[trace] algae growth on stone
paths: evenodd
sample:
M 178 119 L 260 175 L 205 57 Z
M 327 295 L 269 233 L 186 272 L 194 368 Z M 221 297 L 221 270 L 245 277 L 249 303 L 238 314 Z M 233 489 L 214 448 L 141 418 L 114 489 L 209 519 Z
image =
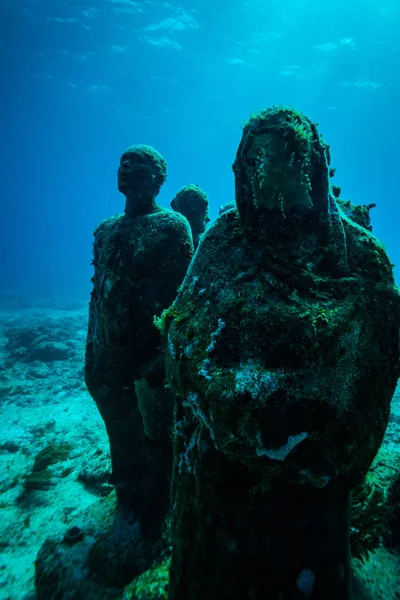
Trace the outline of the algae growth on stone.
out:
M 175 301 L 157 323 L 165 336 L 167 372 L 176 396 L 175 449 L 173 485 L 174 537 L 169 600 L 216 598 L 299 598 L 306 593 L 314 599 L 349 599 L 349 494 L 364 477 L 382 441 L 388 420 L 391 400 L 399 374 L 399 298 L 386 250 L 370 231 L 343 210 L 331 190 L 329 148 L 310 119 L 290 108 L 275 107 L 255 114 L 245 126 L 234 165 L 237 208 L 223 213 L 205 234 Z

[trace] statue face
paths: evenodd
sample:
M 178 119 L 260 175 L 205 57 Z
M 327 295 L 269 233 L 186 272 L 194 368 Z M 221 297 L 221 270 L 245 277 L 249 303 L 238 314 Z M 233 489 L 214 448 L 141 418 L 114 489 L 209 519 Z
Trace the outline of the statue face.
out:
M 249 160 L 247 168 L 247 174 L 251 183 L 255 205 L 260 208 L 264 207 L 269 209 L 280 208 L 284 213 L 286 209 L 293 209 L 302 210 L 311 208 L 312 204 L 310 196 L 311 192 L 310 173 L 310 140 L 304 137 L 303 144 L 299 144 L 294 133 L 289 128 L 284 139 L 275 132 L 262 133 L 254 136 L 247 155 Z
M 121 157 L 120 164 L 118 170 L 118 190 L 125 195 L 152 195 L 158 191 L 155 188 L 154 182 L 151 171 L 147 162 L 141 157 L 136 154 L 128 152 L 125 152 Z
M 235 186 L 236 202 L 240 216 L 246 221 L 265 213 L 279 211 L 283 217 L 296 214 L 302 214 L 310 210 L 328 211 L 329 179 L 328 170 L 330 162 L 329 148 L 321 137 L 315 124 L 297 110 L 290 107 L 275 106 L 251 116 L 243 131 L 233 168 L 235 175 Z
M 167 164 L 164 158 L 157 150 L 150 146 L 138 144 L 129 147 L 122 155 L 118 169 L 118 188 L 120 192 L 131 199 L 135 199 L 137 207 L 142 204 L 144 208 L 153 201 L 167 177 Z

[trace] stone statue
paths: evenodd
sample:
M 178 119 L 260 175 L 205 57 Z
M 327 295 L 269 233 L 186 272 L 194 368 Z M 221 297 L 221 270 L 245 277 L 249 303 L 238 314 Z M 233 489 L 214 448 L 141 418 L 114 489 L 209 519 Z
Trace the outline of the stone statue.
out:
M 85 367 L 86 384 L 104 420 L 110 444 L 112 471 L 110 482 L 115 486 L 117 502 L 111 497 L 102 498 L 76 516 L 64 535 L 47 539 L 37 555 L 35 580 L 38 600 L 53 598 L 84 600 L 121 598 L 125 586 L 163 554 L 170 541 L 164 525 L 169 506 L 172 459 L 171 435 L 173 403 L 171 392 L 165 385 L 164 355 L 161 350 L 161 338 L 152 320 L 173 301 L 184 277 L 193 253 L 192 237 L 188 222 L 183 216 L 157 206 L 155 199 L 166 177 L 166 162 L 158 152 L 149 146 L 138 145 L 128 148 L 122 155 L 118 172 L 118 189 L 126 198 L 125 213 L 106 219 L 95 230 L 93 288 L 90 305 Z
M 175 197 L 171 202 L 171 208 L 185 216 L 189 222 L 192 231 L 194 248 L 196 249 L 209 221 L 209 203 L 207 195 L 198 185 L 189 184 L 182 187 L 177 193 Z
M 329 175 L 330 154 L 314 123 L 293 108 L 273 107 L 253 115 L 245 126 L 234 164 L 236 203 L 213 223 L 204 236 L 177 297 L 157 323 L 165 337 L 167 375 L 176 396 L 173 487 L 174 533 L 169 600 L 283 599 L 344 600 L 349 599 L 349 503 L 351 491 L 363 479 L 381 443 L 388 422 L 390 403 L 399 374 L 399 296 L 385 248 L 370 232 L 368 220 L 358 222 L 340 208 L 332 192 Z

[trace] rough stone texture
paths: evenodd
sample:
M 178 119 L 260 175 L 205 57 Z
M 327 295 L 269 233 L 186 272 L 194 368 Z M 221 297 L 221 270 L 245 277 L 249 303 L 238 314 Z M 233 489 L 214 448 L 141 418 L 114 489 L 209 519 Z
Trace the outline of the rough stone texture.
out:
M 399 296 L 394 284 L 391 264 L 380 241 L 341 209 L 331 191 L 329 176 L 329 150 L 313 123 L 293 109 L 273 108 L 253 116 L 245 127 L 234 165 L 237 207 L 221 215 L 204 236 L 177 299 L 158 322 L 166 341 L 168 377 L 177 395 L 173 500 L 175 525 L 169 600 L 237 599 L 245 598 L 343 600 L 349 599 L 349 493 L 365 475 L 381 443 L 388 420 L 390 403 L 399 374 Z
M 95 275 L 93 280 L 94 286 L 91 300 L 85 371 L 86 382 L 104 420 L 109 437 L 113 470 L 112 482 L 117 488 L 117 494 L 122 503 L 131 505 L 141 520 L 152 523 L 157 520 L 157 512 L 165 513 L 172 459 L 170 447 L 168 426 L 171 419 L 158 425 L 164 432 L 154 441 L 146 435 L 135 390 L 135 381 L 146 379 L 150 388 L 162 391 L 158 395 L 159 409 L 153 408 L 161 416 L 165 411 L 165 404 L 169 403 L 172 416 L 172 402 L 168 390 L 164 390 L 164 374 L 163 356 L 160 350 L 161 341 L 152 319 L 171 303 L 185 274 L 192 252 L 190 233 L 186 219 L 172 212 L 160 209 L 153 213 L 135 218 L 120 216 L 109 218 L 99 226 L 95 233 L 94 256 Z M 159 505 L 164 497 L 164 506 Z
M 345 201 L 339 197 L 337 199 L 338 205 L 343 212 L 348 217 L 353 221 L 370 231 L 372 231 L 371 221 L 370 214 L 370 210 L 376 206 L 374 203 L 366 205 L 355 205 L 349 201 Z
M 85 377 L 88 389 L 95 400 L 105 423 L 110 441 L 112 468 L 111 483 L 116 486 L 118 499 L 122 504 L 131 506 L 140 520 L 143 530 L 158 530 L 167 511 L 169 482 L 172 462 L 169 428 L 172 416 L 172 401 L 170 392 L 164 388 L 165 372 L 159 334 L 153 324 L 153 318 L 171 303 L 184 276 L 193 252 L 191 234 L 187 221 L 180 215 L 157 206 L 155 198 L 166 175 L 166 165 L 160 154 L 152 148 L 134 145 L 122 155 L 118 175 L 119 190 L 126 196 L 125 214 L 109 218 L 102 222 L 95 230 L 93 291 L 90 304 L 89 325 L 86 352 Z M 150 428 L 144 402 L 138 402 L 134 382 L 146 380 L 148 389 L 152 390 L 155 397 L 151 408 L 153 423 Z M 151 428 L 159 430 L 155 440 L 149 432 Z
M 177 193 L 175 197 L 171 202 L 171 208 L 186 217 L 189 222 L 192 232 L 194 248 L 196 249 L 209 221 L 209 203 L 207 195 L 197 184 L 189 184 L 182 187 Z

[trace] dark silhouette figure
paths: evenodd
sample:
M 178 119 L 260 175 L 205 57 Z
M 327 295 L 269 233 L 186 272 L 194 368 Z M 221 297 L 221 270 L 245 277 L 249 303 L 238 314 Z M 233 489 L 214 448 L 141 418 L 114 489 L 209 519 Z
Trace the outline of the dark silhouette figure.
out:
M 193 250 L 191 233 L 187 221 L 181 215 L 157 206 L 155 199 L 166 178 L 166 162 L 156 150 L 148 146 L 138 145 L 129 148 L 122 155 L 118 172 L 118 190 L 126 196 L 125 213 L 108 218 L 97 227 L 94 234 L 94 274 L 89 313 L 89 326 L 86 349 L 85 380 L 89 391 L 96 403 L 105 423 L 110 443 L 112 466 L 111 483 L 115 485 L 119 503 L 131 507 L 145 531 L 158 531 L 167 511 L 171 463 L 170 427 L 172 419 L 172 402 L 170 393 L 164 386 L 165 371 L 159 333 L 153 324 L 154 316 L 158 316 L 174 299 L 188 267 Z

